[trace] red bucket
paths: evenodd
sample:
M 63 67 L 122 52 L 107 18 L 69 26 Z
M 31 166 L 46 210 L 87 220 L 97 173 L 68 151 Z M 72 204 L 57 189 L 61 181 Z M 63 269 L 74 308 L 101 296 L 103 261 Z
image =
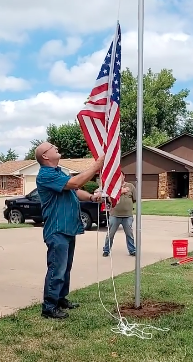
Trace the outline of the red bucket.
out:
M 188 240 L 173 240 L 172 245 L 173 243 L 173 258 L 180 258 L 187 257 L 188 251 Z

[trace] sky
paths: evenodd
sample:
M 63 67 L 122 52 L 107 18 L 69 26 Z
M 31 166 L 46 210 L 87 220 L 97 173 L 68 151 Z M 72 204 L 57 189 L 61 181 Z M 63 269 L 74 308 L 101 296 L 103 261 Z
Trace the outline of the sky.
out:
M 6 153 L 9 148 L 13 148 L 22 160 L 30 147 L 30 141 L 34 139 L 46 139 L 46 127 L 51 123 L 58 125 L 74 120 L 95 83 L 96 78 L 114 34 L 118 13 L 119 0 L 99 0 L 95 1 L 85 0 L 35 0 L 31 2 L 24 0 L 0 0 L 0 148 L 0 152 Z M 153 71 L 158 72 L 163 68 L 173 69 L 174 75 L 177 79 L 174 91 L 178 91 L 182 88 L 190 88 L 189 104 L 193 110 L 193 0 L 145 0 L 144 66 L 144 71 L 151 67 Z M 120 7 L 119 18 L 122 30 L 122 71 L 127 67 L 137 76 L 137 0 L 120 0 Z

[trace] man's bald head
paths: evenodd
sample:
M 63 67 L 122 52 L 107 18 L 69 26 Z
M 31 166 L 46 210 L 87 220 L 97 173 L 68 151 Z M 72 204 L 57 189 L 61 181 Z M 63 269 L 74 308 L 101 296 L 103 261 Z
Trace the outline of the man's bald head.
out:
M 57 147 L 48 142 L 44 142 L 38 146 L 35 151 L 35 156 L 37 161 L 40 165 L 44 164 L 49 166 L 53 166 L 54 167 L 58 165 L 59 160 L 61 156 L 58 152 L 58 151 Z

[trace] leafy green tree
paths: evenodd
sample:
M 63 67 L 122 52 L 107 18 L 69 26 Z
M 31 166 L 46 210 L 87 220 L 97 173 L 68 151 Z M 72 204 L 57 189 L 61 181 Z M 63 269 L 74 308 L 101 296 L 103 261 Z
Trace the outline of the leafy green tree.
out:
M 43 140 L 39 140 L 35 139 L 36 140 L 32 140 L 31 143 L 32 147 L 30 148 L 28 152 L 25 156 L 25 160 L 35 160 L 35 151 L 38 146 L 43 142 Z
M 163 69 L 158 73 L 153 73 L 150 68 L 144 76 L 144 98 L 143 121 L 143 138 L 151 137 L 152 132 L 156 129 L 160 132 L 166 132 L 168 137 L 175 137 L 180 131 L 180 123 L 183 119 L 183 123 L 189 117 L 189 113 L 186 100 L 189 94 L 187 89 L 182 90 L 176 94 L 172 93 L 172 89 L 176 81 L 176 80 L 172 73 L 172 70 Z M 136 145 L 137 131 L 137 77 L 134 77 L 131 71 L 128 68 L 122 72 L 121 87 L 121 133 L 122 151 L 125 152 Z
M 163 69 L 158 73 L 153 73 L 150 68 L 144 76 L 144 92 L 143 127 L 143 143 L 147 145 L 155 146 L 185 131 L 193 134 L 193 114 L 187 109 L 187 98 L 189 94 L 189 90 L 183 89 L 174 95 L 173 88 L 175 84 L 176 80 L 171 70 Z M 138 80 L 127 67 L 122 73 L 121 82 L 121 102 L 120 106 L 121 112 L 121 144 L 122 152 L 125 152 L 136 146 L 137 132 L 137 86 Z M 77 158 L 92 157 L 80 128 L 79 124 L 76 120 L 74 123 L 70 123 L 57 126 L 54 124 L 50 124 L 47 129 L 47 140 L 57 146 L 63 158 Z M 31 148 L 26 156 L 26 159 L 35 158 L 34 151 L 38 144 L 43 141 L 33 140 Z
M 166 131 L 161 131 L 154 127 L 150 135 L 143 139 L 143 144 L 147 146 L 156 147 L 163 143 L 167 142 L 169 140 L 169 136 L 168 136 Z
M 0 156 L 0 161 L 4 162 L 9 161 L 13 161 L 17 160 L 19 156 L 17 155 L 19 154 L 16 154 L 15 150 L 13 150 L 10 148 L 7 152 L 6 154 L 1 153 Z
M 79 124 L 76 120 L 74 123 L 70 123 L 62 125 L 57 127 L 56 125 L 52 124 L 47 128 L 48 141 L 54 144 L 59 148 L 59 152 L 61 153 L 63 159 L 64 158 L 83 158 L 89 154 L 89 150 L 88 148 L 82 132 L 80 128 Z

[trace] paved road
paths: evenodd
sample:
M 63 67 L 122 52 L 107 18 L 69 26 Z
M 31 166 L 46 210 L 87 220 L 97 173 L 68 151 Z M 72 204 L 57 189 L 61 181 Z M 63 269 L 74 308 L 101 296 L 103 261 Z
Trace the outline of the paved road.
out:
M 42 228 L 28 228 L 30 229 L 0 230 L 0 244 L 4 249 L 0 249 L 0 313 L 3 315 L 11 313 L 15 310 L 29 305 L 34 301 L 41 301 L 42 295 L 42 290 L 46 268 L 46 249 L 42 239 Z M 142 224 L 142 266 L 153 263 L 160 260 L 172 256 L 172 251 L 171 243 L 174 238 L 187 238 L 187 218 L 166 217 L 144 216 Z M 96 230 L 94 229 L 78 237 L 71 282 L 71 289 L 77 289 L 89 285 L 97 281 L 96 268 L 96 257 L 97 253 L 96 244 Z M 123 272 L 130 271 L 134 269 L 135 260 L 127 254 L 123 231 L 120 229 L 116 236 L 113 252 L 114 273 L 117 275 Z M 99 233 L 99 239 L 100 251 L 99 249 L 100 281 L 109 278 L 111 274 L 110 267 L 110 259 L 101 257 L 103 243 L 106 231 L 104 230 Z M 193 250 L 193 238 L 189 238 L 189 250 Z

